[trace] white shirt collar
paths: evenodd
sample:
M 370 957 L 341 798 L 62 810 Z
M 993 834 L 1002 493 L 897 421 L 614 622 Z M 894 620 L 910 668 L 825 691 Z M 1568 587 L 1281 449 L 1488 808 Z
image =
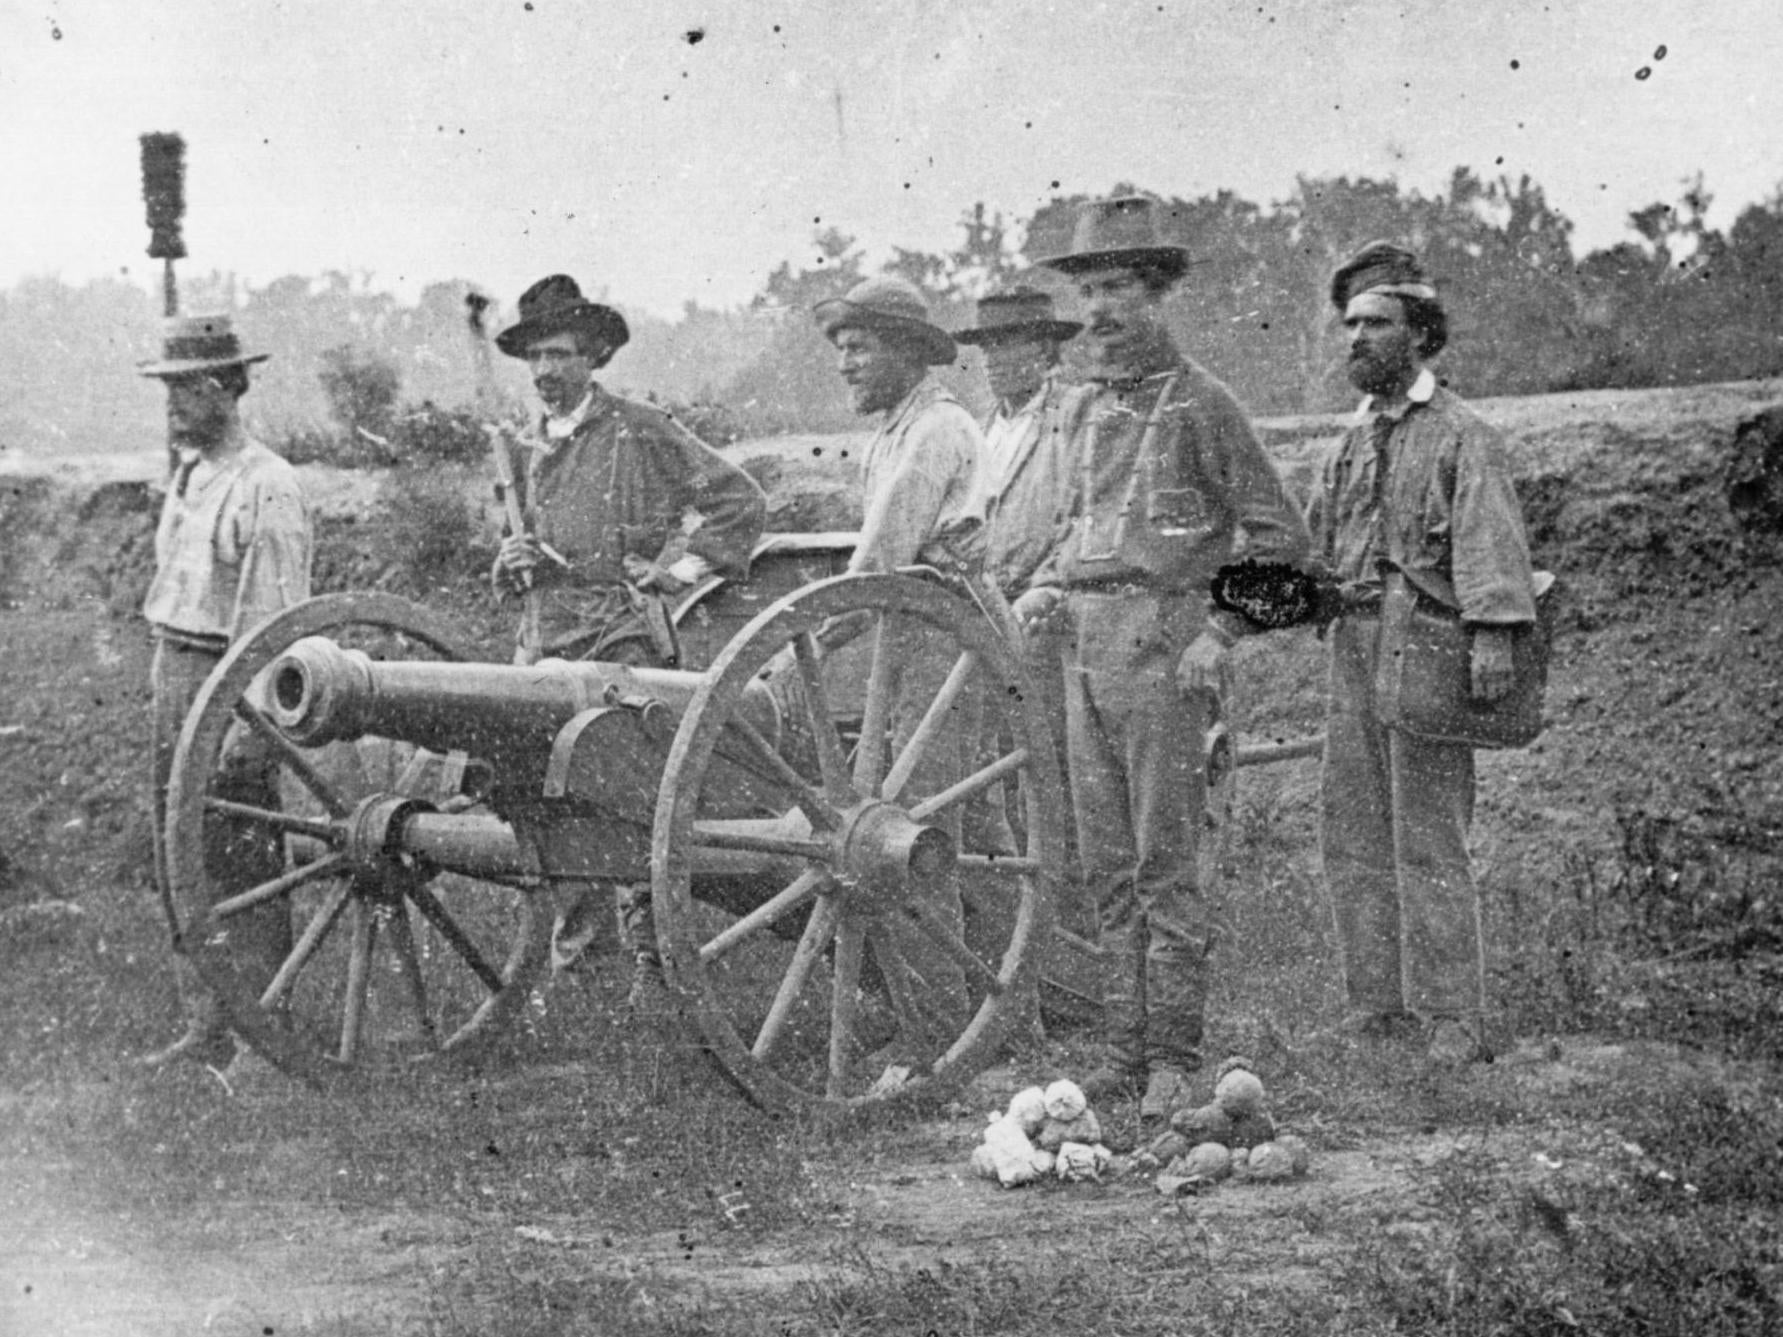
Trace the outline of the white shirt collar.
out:
M 1408 403 L 1423 404 L 1430 402 L 1437 387 L 1437 383 L 1433 373 L 1428 367 L 1422 367 L 1408 391 L 1406 397 Z M 1359 420 L 1364 419 L 1375 410 L 1376 396 L 1370 395 L 1364 397 L 1357 410 L 1356 415 Z
M 560 441 L 572 435 L 589 417 L 594 401 L 594 387 L 591 383 L 583 398 L 572 410 L 561 416 L 546 414 L 544 418 L 544 432 L 547 441 Z

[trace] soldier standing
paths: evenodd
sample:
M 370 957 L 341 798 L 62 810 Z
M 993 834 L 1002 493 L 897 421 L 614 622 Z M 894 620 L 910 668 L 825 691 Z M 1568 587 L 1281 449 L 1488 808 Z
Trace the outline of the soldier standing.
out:
M 519 299 L 519 321 L 495 338 L 502 353 L 526 361 L 544 410 L 523 438 L 496 444 L 523 456 L 514 469 L 527 531 L 505 535 L 491 574 L 498 593 L 523 597 L 536 608 L 537 643 L 529 645 L 531 616 L 521 624 L 519 660 L 529 662 L 543 656 L 647 665 L 673 665 L 678 657 L 667 599 L 714 572 L 744 574 L 765 522 L 766 497 L 754 480 L 656 407 L 613 395 L 592 378 L 630 338 L 625 320 L 613 307 L 585 300 L 573 278 L 554 274 L 532 285 Z M 647 883 L 615 888 L 624 942 L 635 966 L 628 1007 L 660 1007 L 665 989 Z M 599 938 L 604 899 L 585 890 L 572 895 L 553 928 L 553 967 L 568 968 Z
M 838 351 L 838 366 L 855 412 L 879 419 L 863 461 L 864 521 L 849 571 L 888 572 L 919 563 L 952 573 L 972 573 L 982 560 L 982 438 L 972 416 L 929 371 L 954 359 L 954 338 L 931 322 L 919 290 L 902 278 L 871 278 L 813 309 L 820 328 Z M 880 1077 L 880 1089 L 895 1088 L 915 1065 L 937 1058 L 969 1020 L 969 1001 L 962 970 L 925 933 L 888 917 L 867 940 L 898 1013 L 901 1031 Z M 885 634 L 895 639 L 888 659 L 893 671 L 889 728 L 891 756 L 901 753 L 953 667 L 955 650 L 932 644 L 926 627 L 888 618 Z M 902 792 L 911 799 L 938 793 L 961 777 L 969 741 L 977 737 L 977 716 L 970 689 L 954 707 L 960 725 L 937 734 Z M 963 909 L 956 875 L 922 889 L 957 935 L 963 933 Z M 957 842 L 960 833 L 957 813 L 943 819 Z
M 244 431 L 238 403 L 250 387 L 248 367 L 270 355 L 244 353 L 227 315 L 168 318 L 161 359 L 139 366 L 140 374 L 162 380 L 167 390 L 169 439 L 177 460 L 156 533 L 156 570 L 143 609 L 156 643 L 151 671 L 155 873 L 164 902 L 171 906 L 165 843 L 166 800 L 175 746 L 190 705 L 229 646 L 269 617 L 309 596 L 312 549 L 311 526 L 295 470 Z M 274 879 L 284 870 L 284 850 L 278 836 L 252 824 L 222 819 L 209 824 L 204 859 L 220 895 L 227 896 Z M 217 1001 L 182 956 L 179 978 L 186 1030 L 179 1040 L 142 1060 L 152 1066 L 183 1058 L 221 1067 L 236 1051 Z M 263 809 L 279 808 L 275 762 L 257 738 L 239 730 L 227 746 L 213 790 L 217 797 Z M 269 982 L 291 946 L 289 919 L 281 902 L 240 913 L 230 923 L 238 960 Z
M 1535 619 L 1534 584 L 1525 531 L 1498 433 L 1437 381 L 1426 363 L 1447 343 L 1447 316 L 1414 254 L 1387 242 L 1370 243 L 1335 272 L 1329 294 L 1349 333 L 1348 378 L 1366 396 L 1352 425 L 1328 459 L 1308 514 L 1317 553 L 1345 587 L 1345 611 L 1332 630 L 1320 840 L 1350 1012 L 1345 1025 L 1362 1037 L 1385 1037 L 1422 1023 L 1432 1060 L 1453 1066 L 1491 1057 L 1484 1030 L 1485 997 L 1479 899 L 1465 845 L 1476 783 L 1472 748 L 1381 724 L 1376 696 L 1376 667 L 1399 648 L 1382 644 L 1384 591 L 1396 579 L 1469 630 L 1471 661 L 1461 666 L 1474 701 L 1498 701 L 1513 685 L 1513 638 Z
M 1077 281 L 1094 359 L 1090 383 L 1073 392 L 1061 411 L 1073 496 L 1064 540 L 1036 574 L 1014 610 L 1025 627 L 1060 631 L 1070 777 L 1083 876 L 1100 918 L 1101 939 L 1118 961 L 1105 1002 L 1107 1058 L 1085 1083 L 1093 1098 L 1142 1091 L 1142 1118 L 1168 1118 L 1202 1056 L 1210 926 L 1205 889 L 1198 884 L 1197 847 L 1205 795 L 1203 736 L 1231 645 L 1250 630 L 1244 619 L 1209 610 L 1209 578 L 1237 553 L 1297 563 L 1307 551 L 1306 531 L 1239 406 L 1225 387 L 1179 352 L 1164 321 L 1163 300 L 1189 265 L 1186 248 L 1161 241 L 1154 200 L 1122 196 L 1084 206 L 1068 253 L 1040 262 Z

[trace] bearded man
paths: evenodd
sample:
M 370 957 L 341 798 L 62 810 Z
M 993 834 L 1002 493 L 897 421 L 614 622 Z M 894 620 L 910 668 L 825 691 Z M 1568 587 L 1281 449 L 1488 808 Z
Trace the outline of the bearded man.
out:
M 918 564 L 961 575 L 975 572 L 982 560 L 982 437 L 970 414 L 930 371 L 954 360 L 954 338 L 933 323 L 918 289 L 900 277 L 871 278 L 813 309 L 820 328 L 838 352 L 838 369 L 856 413 L 877 421 L 863 460 L 864 520 L 848 569 L 852 572 L 889 572 Z M 867 941 L 898 1016 L 901 1034 L 888 1051 L 877 1089 L 896 1088 L 914 1067 L 940 1056 L 969 1020 L 969 999 L 962 970 L 926 934 L 889 916 Z M 886 619 L 891 648 L 889 756 L 900 755 L 945 681 L 958 653 L 951 645 L 936 645 L 928 627 L 908 619 Z M 959 779 L 983 709 L 969 688 L 953 707 L 957 725 L 936 734 L 901 793 L 912 800 L 940 792 Z M 919 889 L 957 935 L 964 936 L 964 916 L 956 873 Z M 957 843 L 961 834 L 957 812 L 939 818 Z
M 586 301 L 574 279 L 558 273 L 536 282 L 519 298 L 519 321 L 496 336 L 499 350 L 528 364 L 543 411 L 521 438 L 497 444 L 522 456 L 513 469 L 526 529 L 503 538 L 491 575 L 498 593 L 529 600 L 536 610 L 536 644 L 529 644 L 534 617 L 522 620 L 518 659 L 526 663 L 543 656 L 668 667 L 678 658 L 668 600 L 714 571 L 743 576 L 766 517 L 766 496 L 756 482 L 660 409 L 609 393 L 593 377 L 630 338 L 621 313 L 604 304 Z M 634 1011 L 660 1010 L 667 998 L 647 883 L 614 888 L 624 947 L 633 960 L 633 982 L 627 1005 Z M 602 936 L 603 898 L 585 889 L 572 894 L 553 928 L 553 966 L 561 970 L 574 965 Z
M 1337 269 L 1329 293 L 1348 335 L 1348 379 L 1365 396 L 1354 422 L 1325 463 L 1307 514 L 1317 554 L 1345 588 L 1345 610 L 1331 631 L 1329 704 L 1322 781 L 1321 847 L 1349 1008 L 1346 1027 L 1366 1039 L 1423 1031 L 1430 1059 L 1448 1066 L 1489 1059 L 1480 906 L 1466 845 L 1476 785 L 1472 748 L 1382 724 L 1377 709 L 1377 671 L 1398 649 L 1383 642 L 1381 608 L 1389 583 L 1402 580 L 1412 597 L 1468 628 L 1471 655 L 1463 670 L 1474 701 L 1503 698 L 1513 684 L 1513 643 L 1537 616 L 1528 543 L 1499 434 L 1438 382 L 1427 364 L 1447 343 L 1447 314 L 1415 256 L 1399 246 L 1375 241 Z

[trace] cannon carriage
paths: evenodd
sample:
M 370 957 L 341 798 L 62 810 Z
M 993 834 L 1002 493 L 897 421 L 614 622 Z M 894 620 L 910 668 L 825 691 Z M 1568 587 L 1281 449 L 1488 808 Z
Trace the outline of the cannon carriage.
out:
M 676 610 L 684 669 L 548 660 L 532 666 L 471 662 L 450 625 L 419 605 L 378 593 L 323 595 L 270 620 L 232 648 L 197 699 L 179 740 L 168 804 L 169 912 L 188 956 L 217 993 L 235 1029 L 282 1070 L 325 1087 L 397 1079 L 416 1065 L 478 1058 L 523 1023 L 546 962 L 557 887 L 588 882 L 650 883 L 664 968 L 681 1018 L 726 1076 L 757 1103 L 846 1105 L 936 1095 L 968 1079 L 993 1056 L 1034 980 L 1052 1018 L 1085 1019 L 1096 1011 L 1105 966 L 1081 907 L 1058 919 L 1068 809 L 1049 726 L 1025 680 L 1016 635 L 996 594 L 922 574 L 845 576 L 853 534 L 768 536 L 746 582 L 709 582 L 686 593 Z M 876 955 L 898 951 L 896 930 L 920 933 L 964 971 L 972 1014 L 943 1053 L 895 1091 L 874 1090 L 866 1061 L 887 1028 Z M 893 755 L 888 717 L 895 657 L 913 626 L 952 663 L 906 745 Z M 974 697 L 1002 745 L 968 758 L 962 779 L 936 794 L 913 789 L 925 752 L 959 726 L 961 703 Z M 1230 810 L 1234 767 L 1309 752 L 1307 743 L 1235 749 L 1222 723 L 1207 738 L 1209 863 Z M 245 891 L 222 897 L 218 885 L 241 839 L 280 843 L 284 871 Z M 277 774 L 277 810 L 229 801 L 216 781 L 245 750 Z M 269 913 L 284 919 L 291 939 L 274 971 L 244 958 L 242 925 Z M 960 840 L 960 813 L 1000 792 L 1012 819 L 995 849 Z M 948 875 L 960 879 L 965 923 L 941 923 L 919 888 Z
M 704 668 L 660 669 L 549 660 L 530 666 L 468 662 L 453 629 L 427 610 L 381 593 L 321 596 L 273 618 L 232 648 L 199 695 L 180 737 L 168 801 L 169 910 L 187 955 L 218 995 L 235 1029 L 282 1070 L 328 1087 L 388 1079 L 422 1063 L 481 1055 L 524 1018 L 546 958 L 555 887 L 584 882 L 650 882 L 664 967 L 677 1009 L 723 1072 L 756 1102 L 850 1104 L 939 1093 L 974 1075 L 999 1045 L 1050 941 L 1067 811 L 1046 722 L 1026 684 L 1006 612 L 981 592 L 918 575 L 828 575 L 773 599 L 772 580 L 692 597 L 679 612 L 691 660 L 723 637 Z M 896 1092 L 874 1091 L 865 1058 L 886 1036 L 878 967 L 914 932 L 964 972 L 972 1003 L 964 1028 Z M 952 663 L 901 750 L 889 748 L 895 658 L 914 627 Z M 939 792 L 915 792 L 926 753 L 957 734 L 968 699 L 988 713 L 1005 745 L 968 761 L 964 777 Z M 1015 851 L 960 848 L 958 815 L 982 795 L 1000 790 L 1020 806 Z M 244 839 L 282 843 L 283 872 L 226 896 L 220 885 Z M 226 799 L 215 779 L 248 756 L 277 774 L 277 808 Z M 275 970 L 246 958 L 241 925 L 270 913 L 289 917 L 290 942 Z M 791 545 L 778 568 L 802 578 L 847 556 L 836 544 Z M 957 876 L 968 894 L 965 924 L 948 922 L 918 889 Z

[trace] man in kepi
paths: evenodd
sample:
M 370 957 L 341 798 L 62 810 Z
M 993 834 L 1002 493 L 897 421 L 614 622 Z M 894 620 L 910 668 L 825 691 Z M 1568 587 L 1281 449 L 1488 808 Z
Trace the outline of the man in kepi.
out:
M 855 412 L 878 420 L 863 460 L 864 520 L 849 571 L 887 572 L 918 563 L 957 573 L 975 572 L 982 559 L 981 435 L 968 411 L 929 372 L 954 360 L 954 338 L 931 322 L 919 290 L 902 278 L 871 278 L 813 309 L 819 326 L 838 352 L 838 366 Z M 880 1075 L 880 1089 L 897 1086 L 914 1067 L 938 1057 L 966 1025 L 969 1003 L 962 971 L 927 935 L 889 916 L 868 941 L 899 1019 L 900 1031 Z M 900 754 L 946 679 L 957 654 L 953 647 L 933 644 L 925 626 L 888 619 L 892 664 L 890 756 Z M 954 707 L 957 726 L 943 730 L 930 744 L 902 792 L 911 800 L 939 792 L 958 780 L 981 716 L 968 689 Z M 963 910 L 956 876 L 920 889 L 956 933 L 963 934 Z M 959 818 L 951 812 L 944 820 L 956 842 L 960 835 Z
M 1308 516 L 1317 553 L 1346 588 L 1346 609 L 1331 633 L 1330 697 L 1322 780 L 1321 842 L 1326 882 L 1334 913 L 1352 1032 L 1377 1039 L 1423 1027 L 1431 1058 L 1454 1066 L 1491 1057 L 1484 1029 L 1485 997 L 1479 902 L 1465 843 L 1475 794 L 1472 748 L 1383 726 L 1377 714 L 1377 667 L 1395 648 L 1382 644 L 1384 586 L 1397 578 L 1471 629 L 1471 661 L 1457 666 L 1478 702 L 1498 700 L 1513 684 L 1512 640 L 1536 618 L 1527 538 L 1497 433 L 1437 382 L 1427 364 L 1447 342 L 1447 315 L 1414 255 L 1398 246 L 1376 241 L 1336 270 L 1329 293 L 1349 338 L 1348 379 L 1366 396 L 1354 423 L 1326 462 Z
M 522 598 L 532 606 L 520 629 L 522 660 L 545 656 L 647 665 L 672 665 L 678 657 L 668 599 L 711 573 L 744 574 L 765 521 L 766 497 L 755 481 L 657 408 L 613 395 L 592 378 L 630 338 L 625 320 L 614 308 L 586 300 L 568 275 L 551 275 L 530 287 L 519 299 L 519 321 L 495 338 L 501 352 L 527 362 L 544 410 L 530 431 L 516 441 L 497 444 L 522 456 L 513 469 L 526 531 L 504 537 L 492 573 L 498 592 Z M 647 883 L 616 888 L 623 941 L 634 965 L 629 1007 L 648 1010 L 664 1002 L 664 983 Z M 603 898 L 585 890 L 572 895 L 553 928 L 553 963 L 558 970 L 574 964 L 602 934 Z
M 238 403 L 249 387 L 248 366 L 270 355 L 244 353 L 227 315 L 169 318 L 161 359 L 139 366 L 140 374 L 164 381 L 168 399 L 169 440 L 177 460 L 156 533 L 156 571 L 143 608 L 156 643 L 151 671 L 155 873 L 163 898 L 168 897 L 165 808 L 174 750 L 186 713 L 227 647 L 265 619 L 308 597 L 312 548 L 310 521 L 293 468 L 243 431 Z M 221 818 L 210 825 L 204 860 L 220 897 L 273 880 L 284 871 L 283 845 L 275 833 Z M 217 1067 L 228 1062 L 236 1048 L 216 1000 L 182 956 L 178 976 L 187 1029 L 177 1041 L 143 1060 L 152 1066 L 187 1058 Z M 219 797 L 262 809 L 279 808 L 274 759 L 246 732 L 231 740 L 212 790 Z M 270 980 L 290 948 L 290 923 L 281 901 L 233 917 L 230 932 L 237 962 Z
M 1070 779 L 1084 881 L 1098 911 L 1102 941 L 1117 962 L 1105 999 L 1106 1056 L 1085 1084 L 1093 1099 L 1142 1092 L 1142 1118 L 1168 1118 L 1202 1059 L 1210 926 L 1206 889 L 1199 885 L 1197 850 L 1205 796 L 1204 733 L 1232 644 L 1251 629 L 1243 618 L 1209 609 L 1209 578 L 1236 553 L 1297 563 L 1307 551 L 1306 530 L 1237 403 L 1223 385 L 1178 352 L 1165 322 L 1164 299 L 1189 266 L 1186 248 L 1162 241 L 1154 200 L 1122 196 L 1083 207 L 1069 252 L 1040 262 L 1076 280 L 1094 363 L 1089 383 L 1069 395 L 1061 416 L 1071 488 L 1067 530 L 1016 605 L 1017 619 L 1036 634 L 1055 629 L 1062 656 Z

